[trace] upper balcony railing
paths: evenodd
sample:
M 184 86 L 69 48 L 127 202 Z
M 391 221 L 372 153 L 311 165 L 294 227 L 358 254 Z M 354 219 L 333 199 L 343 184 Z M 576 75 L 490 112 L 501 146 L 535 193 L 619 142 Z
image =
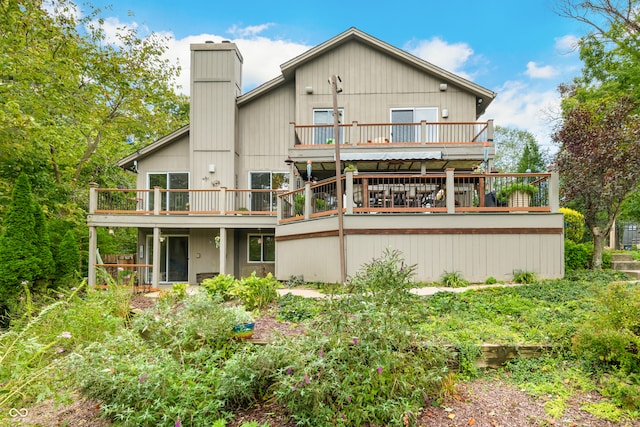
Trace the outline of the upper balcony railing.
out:
M 493 120 L 485 122 L 430 122 L 424 121 L 416 123 L 361 124 L 357 122 L 339 125 L 339 144 L 363 145 L 372 144 L 432 144 L 455 143 L 482 143 L 493 139 Z M 334 143 L 334 132 L 333 125 L 297 125 L 292 122 L 295 144 L 309 146 L 325 145 Z
M 105 189 L 91 187 L 90 214 L 165 215 L 276 215 L 277 193 L 283 190 L 231 190 L 226 188 L 207 190 L 192 190 L 182 189 L 170 190 L 158 188 L 151 190 L 123 189 Z
M 348 172 L 340 178 L 344 196 L 343 210 L 348 214 L 379 213 L 458 213 L 481 212 L 556 212 L 558 207 L 558 191 L 557 174 L 547 173 L 513 174 L 495 174 L 455 173 L 452 169 L 442 173 L 418 174 L 356 174 Z M 90 214 L 125 215 L 254 215 L 277 216 L 281 223 L 337 214 L 337 182 L 334 178 L 315 183 L 307 183 L 304 188 L 292 191 L 274 190 L 233 190 L 224 188 L 208 190 L 166 190 L 104 189 L 92 187 L 90 191 Z

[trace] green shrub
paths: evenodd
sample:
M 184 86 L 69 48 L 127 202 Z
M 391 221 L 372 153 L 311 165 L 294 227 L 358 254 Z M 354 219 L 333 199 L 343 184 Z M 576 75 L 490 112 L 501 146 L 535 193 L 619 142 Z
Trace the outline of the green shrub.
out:
M 69 367 L 84 393 L 102 401 L 101 408 L 104 415 L 117 420 L 119 425 L 138 426 L 174 425 L 178 420 L 183 425 L 210 425 L 228 416 L 228 410 L 240 404 L 256 401 L 271 384 L 275 369 L 287 361 L 286 351 L 273 357 L 262 356 L 262 350 L 254 349 L 262 357 L 253 356 L 252 346 L 233 338 L 233 327 L 251 317 L 242 306 L 225 307 L 203 292 L 187 296 L 178 303 L 168 299 L 137 316 L 131 321 L 131 328 L 116 335 L 110 335 L 104 345 L 92 345 L 69 361 Z M 251 362 L 252 366 L 242 366 L 246 362 Z
M 524 284 L 531 284 L 536 282 L 537 280 L 535 273 L 522 270 L 515 270 L 513 274 L 513 280 L 515 283 Z
M 456 272 L 445 272 L 441 277 L 441 282 L 442 286 L 454 288 L 463 287 L 469 286 L 470 282 L 463 278 L 460 273 Z
M 584 215 L 581 213 L 572 209 L 563 207 L 558 210 L 563 214 L 564 218 L 565 228 L 565 238 L 575 243 L 581 243 L 583 239 L 584 235 L 585 224 L 584 219 Z
M 72 230 L 68 230 L 63 237 L 58 248 L 56 260 L 56 285 L 59 287 L 69 286 L 74 284 L 79 276 L 79 265 L 80 253 L 77 239 L 75 234 Z
M 487 284 L 494 284 L 498 283 L 498 281 L 495 277 L 491 276 L 487 278 L 484 283 Z
M 4 321 L 2 326 L 7 326 L 12 311 L 15 318 L 18 297 L 23 291 L 23 282 L 32 290 L 35 280 L 41 277 L 41 261 L 39 257 L 38 244 L 36 233 L 36 221 L 34 215 L 34 205 L 29 178 L 22 172 L 17 179 L 13 190 L 11 202 L 4 217 L 3 225 L 4 231 L 0 236 L 0 315 Z
M 217 296 L 226 301 L 230 300 L 232 296 L 229 292 L 231 288 L 235 285 L 237 281 L 234 276 L 227 274 L 220 274 L 212 278 L 204 279 L 201 284 L 201 287 L 206 290 L 209 294 L 213 296 Z
M 573 349 L 577 355 L 593 365 L 616 368 L 626 373 L 636 373 L 640 371 L 640 310 L 640 288 L 620 283 L 614 283 L 607 286 L 599 297 L 598 302 L 601 309 L 588 318 L 579 330 L 573 340 Z
M 102 345 L 89 346 L 85 351 L 70 359 L 68 368 L 76 379 L 85 395 L 102 400 L 100 407 L 102 415 L 115 420 L 122 426 L 142 426 L 179 425 L 178 420 L 185 425 L 209 425 L 223 417 L 224 402 L 217 398 L 216 391 L 219 385 L 219 372 L 220 354 L 208 347 L 202 347 L 194 351 L 182 352 L 179 357 L 161 348 L 149 348 L 148 343 L 133 331 L 127 330 L 112 337 Z
M 589 245 L 585 243 L 575 243 L 573 240 L 565 239 L 564 249 L 565 251 L 565 271 L 570 271 L 587 269 L 591 261 L 591 257 L 589 251 Z
M 204 293 L 199 292 L 188 296 L 177 307 L 171 299 L 163 300 L 152 310 L 148 310 L 133 319 L 132 328 L 154 348 L 161 348 L 178 356 L 186 351 L 192 351 L 205 346 L 215 350 L 231 351 L 235 348 L 233 338 L 233 327 L 244 322 L 246 314 L 244 308 L 228 307 L 222 306 Z
M 279 282 L 275 279 L 271 273 L 268 273 L 266 277 L 262 278 L 256 276 L 256 272 L 252 272 L 251 276 L 243 278 L 239 281 L 234 283 L 229 290 L 229 294 L 240 299 L 248 310 L 253 310 L 257 308 L 263 308 L 278 298 L 277 290 L 280 286 Z
M 412 285 L 413 267 L 405 265 L 397 251 L 386 251 L 383 257 L 365 265 L 350 282 L 351 293 L 328 299 L 324 317 L 312 322 L 306 335 L 290 344 L 295 357 L 287 368 L 279 371 L 278 381 L 274 387 L 274 395 L 289 409 L 299 426 L 368 425 L 410 425 L 422 407 L 438 396 L 442 378 L 447 371 L 446 362 L 451 355 L 445 347 L 420 340 L 414 327 L 415 322 L 409 309 L 418 299 L 408 291 Z
M 289 293 L 278 298 L 278 307 L 277 320 L 297 323 L 311 318 L 320 313 L 321 307 L 318 302 L 311 298 L 307 298 Z
M 220 382 L 216 394 L 220 400 L 225 401 L 227 407 L 233 408 L 248 407 L 266 397 L 277 378 L 280 371 L 284 370 L 294 362 L 294 356 L 284 342 L 278 342 L 272 345 L 248 347 L 234 353 L 221 367 Z
M 604 375 L 601 380 L 602 388 L 602 393 L 604 396 L 611 397 L 616 404 L 625 409 L 639 411 L 640 409 L 640 373 L 631 373 L 617 370 L 609 374 Z

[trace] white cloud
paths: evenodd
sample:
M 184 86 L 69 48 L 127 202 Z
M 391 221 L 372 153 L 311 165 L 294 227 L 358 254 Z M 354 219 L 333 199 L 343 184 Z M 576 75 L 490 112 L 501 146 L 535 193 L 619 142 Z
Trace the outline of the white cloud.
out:
M 272 23 L 265 23 L 267 24 L 255 25 L 257 26 L 239 27 L 234 25 L 226 31 L 230 34 L 237 37 L 248 37 L 255 36 L 271 27 L 276 24 Z
M 276 77 L 281 74 L 280 65 L 285 62 L 309 49 L 310 46 L 283 40 L 273 40 L 263 37 L 230 39 L 231 42 L 236 43 L 244 59 L 243 68 L 243 88 L 244 92 Z M 178 81 L 182 93 L 189 94 L 190 84 L 190 43 L 202 43 L 209 40 L 216 42 L 229 39 L 228 37 L 212 34 L 203 34 L 190 36 L 177 40 L 170 34 L 164 34 L 169 38 L 167 42 L 168 50 L 165 56 L 172 62 L 178 61 L 181 67 L 181 71 Z
M 102 26 L 103 30 L 105 34 L 105 41 L 110 44 L 118 45 L 120 40 L 118 35 L 123 33 L 129 30 L 133 30 L 137 31 L 140 30 L 139 24 L 134 21 L 129 23 L 125 23 L 121 22 L 118 18 L 114 17 L 109 17 L 104 19 Z M 147 28 L 143 28 L 144 32 L 148 32 Z M 93 23 L 97 25 L 96 21 Z
M 495 119 L 495 125 L 529 130 L 536 138 L 537 142 L 542 146 L 555 152 L 555 147 L 551 141 L 551 136 L 554 130 L 555 122 L 559 116 L 560 106 L 560 96 L 556 90 L 549 89 L 543 90 L 520 81 L 508 81 L 497 90 L 498 96 L 488 108 L 485 117 Z
M 525 74 L 531 78 L 547 79 L 555 77 L 560 73 L 555 67 L 549 65 L 545 66 L 540 66 L 535 62 L 531 61 L 527 63 L 527 69 Z
M 580 38 L 574 35 L 566 35 L 555 39 L 555 49 L 558 53 L 563 54 L 569 54 L 577 52 L 579 42 Z
M 470 79 L 469 73 L 465 72 L 463 68 L 474 53 L 473 49 L 466 43 L 456 43 L 450 44 L 438 37 L 435 37 L 429 40 L 422 40 L 407 44 L 404 49 L 416 56 L 425 60 L 446 70 L 454 73 L 466 79 Z
M 80 10 L 75 3 L 71 2 L 67 5 L 62 6 L 56 2 L 52 0 L 45 0 L 42 4 L 43 9 L 51 16 L 61 16 L 72 20 L 76 20 L 80 19 L 82 15 Z

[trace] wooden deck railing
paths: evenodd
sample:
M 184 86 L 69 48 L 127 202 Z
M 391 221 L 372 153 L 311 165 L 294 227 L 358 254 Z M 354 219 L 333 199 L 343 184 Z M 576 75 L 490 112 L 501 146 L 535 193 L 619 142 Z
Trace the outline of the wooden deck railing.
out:
M 91 188 L 90 213 L 94 214 L 163 215 L 276 215 L 277 193 L 282 190 L 230 190 L 225 188 L 208 190 L 192 190 L 182 189 L 170 190 L 157 188 L 153 190 L 117 189 Z
M 414 144 L 471 143 L 483 143 L 493 138 L 493 121 L 483 122 L 431 122 L 423 121 L 418 123 L 393 123 L 361 124 L 357 122 L 339 125 L 339 144 L 363 145 L 378 144 Z M 335 143 L 333 125 L 298 125 L 292 123 L 294 134 L 294 141 L 296 145 L 324 145 Z
M 343 208 L 347 214 L 372 213 L 441 213 L 498 212 L 552 212 L 558 205 L 557 175 L 548 173 L 512 174 L 491 174 L 457 173 L 451 170 L 444 173 L 414 174 L 354 174 L 349 172 L 341 178 L 344 191 Z M 315 183 L 307 183 L 305 187 L 294 191 L 270 190 L 231 190 L 226 188 L 209 190 L 166 190 L 157 188 L 153 190 L 115 189 L 91 188 L 90 214 L 169 215 L 249 215 L 278 216 L 279 222 L 314 218 L 337 214 L 337 188 L 335 178 Z
M 348 214 L 371 213 L 440 213 L 487 212 L 551 212 L 557 209 L 557 179 L 552 179 L 552 173 L 512 174 L 478 174 L 466 173 L 456 174 L 449 171 L 445 173 L 417 175 L 364 174 L 354 175 L 350 172 L 343 176 L 344 196 L 343 211 Z M 337 214 L 337 206 L 335 177 L 313 185 L 309 183 L 304 188 L 280 194 L 280 223 Z

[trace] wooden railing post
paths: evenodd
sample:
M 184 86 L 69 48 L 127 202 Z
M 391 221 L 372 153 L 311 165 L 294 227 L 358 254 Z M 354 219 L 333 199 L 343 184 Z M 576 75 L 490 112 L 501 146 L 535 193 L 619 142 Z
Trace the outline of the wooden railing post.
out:
M 345 194 L 346 206 L 346 214 L 353 214 L 354 200 L 353 187 L 354 189 L 353 182 L 353 170 L 347 170 L 345 175 L 346 183 Z
M 353 121 L 350 130 L 350 136 L 348 142 L 349 142 L 353 145 L 356 145 L 358 141 L 362 140 L 359 136 L 359 132 L 358 123 L 357 121 Z
M 275 194 L 276 200 L 276 220 L 278 224 L 282 219 L 283 217 L 282 209 L 283 207 L 282 198 L 278 193 Z
M 159 186 L 155 186 L 153 190 L 154 192 L 154 205 L 153 209 L 154 211 L 154 215 L 160 215 L 161 208 L 162 204 L 161 189 Z
M 294 145 L 296 145 L 300 144 L 300 142 L 297 137 L 295 129 L 295 122 L 291 121 L 290 123 L 289 121 L 290 127 L 290 135 L 291 141 L 295 142 L 294 143 Z
M 446 201 L 447 213 L 451 214 L 455 213 L 455 193 L 454 172 L 454 168 L 446 168 Z
M 304 215 L 304 219 L 306 220 L 310 219 L 311 209 L 311 201 L 312 197 L 311 184 L 308 180 L 305 184 L 305 196 Z
M 551 170 L 551 175 L 549 179 L 549 195 L 548 193 L 550 212 L 554 213 L 558 212 L 560 207 L 559 202 L 559 175 L 557 170 Z
M 487 141 L 491 143 L 493 142 L 494 136 L 494 121 L 493 119 L 489 119 L 487 122 Z
M 421 133 L 420 142 L 422 145 L 426 145 L 427 139 L 427 125 L 425 120 L 422 120 L 420 123 L 420 127 Z
M 226 214 L 227 206 L 227 187 L 222 187 L 220 188 L 219 197 L 219 202 L 220 212 L 221 216 Z
M 97 208 L 97 190 L 98 184 L 93 182 L 89 184 L 91 185 L 90 186 L 89 213 L 90 214 L 94 214 Z

